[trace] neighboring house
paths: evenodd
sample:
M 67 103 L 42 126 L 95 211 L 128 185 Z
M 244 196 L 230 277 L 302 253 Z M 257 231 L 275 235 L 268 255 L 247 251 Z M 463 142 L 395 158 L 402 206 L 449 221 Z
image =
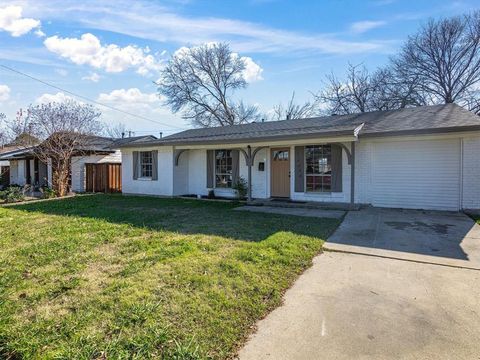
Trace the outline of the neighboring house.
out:
M 0 160 L 0 188 L 7 187 L 10 183 L 10 164 L 8 160 Z M 5 153 L 13 151 L 17 149 L 18 148 L 17 146 L 9 145 L 5 145 L 0 147 L 0 156 Z
M 98 191 L 106 191 L 109 183 L 109 178 L 113 173 L 116 178 L 113 182 L 114 189 L 111 191 L 119 191 L 121 188 L 121 153 L 118 147 L 130 142 L 154 140 L 155 136 L 144 136 L 124 138 L 119 139 L 95 136 L 91 136 L 88 140 L 85 145 L 78 149 L 78 156 L 72 156 L 71 165 L 70 185 L 73 192 Z M 50 162 L 47 164 L 41 161 L 35 155 L 34 147 L 28 147 L 0 154 L 0 161 L 8 161 L 10 165 L 10 184 L 25 185 L 31 185 L 35 187 L 52 186 L 52 167 Z M 110 168 L 108 165 L 118 165 Z
M 275 197 L 303 201 L 313 201 L 371 205 L 385 207 L 449 210 L 480 209 L 480 117 L 454 104 L 449 104 L 370 113 L 257 123 L 233 126 L 187 130 L 161 139 L 122 145 L 123 193 L 172 196 L 188 194 L 205 195 L 212 189 L 217 196 L 235 197 L 232 185 L 240 175 L 249 181 L 250 198 L 266 199 Z

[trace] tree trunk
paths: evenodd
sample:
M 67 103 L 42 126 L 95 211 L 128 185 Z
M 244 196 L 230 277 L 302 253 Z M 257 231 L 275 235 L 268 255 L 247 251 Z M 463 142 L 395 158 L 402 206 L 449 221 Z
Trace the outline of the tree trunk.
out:
M 69 167 L 69 163 L 64 161 L 58 161 L 53 173 L 54 177 L 53 178 L 53 185 L 54 189 L 59 197 L 62 197 L 68 194 L 68 183 Z

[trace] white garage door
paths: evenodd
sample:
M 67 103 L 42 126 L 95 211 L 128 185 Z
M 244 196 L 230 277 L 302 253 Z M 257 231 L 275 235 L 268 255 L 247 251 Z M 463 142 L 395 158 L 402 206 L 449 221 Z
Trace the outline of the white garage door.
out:
M 375 143 L 373 157 L 373 205 L 383 207 L 449 210 L 458 210 L 459 206 L 460 180 L 460 143 L 458 139 L 451 140 L 407 141 L 397 142 Z

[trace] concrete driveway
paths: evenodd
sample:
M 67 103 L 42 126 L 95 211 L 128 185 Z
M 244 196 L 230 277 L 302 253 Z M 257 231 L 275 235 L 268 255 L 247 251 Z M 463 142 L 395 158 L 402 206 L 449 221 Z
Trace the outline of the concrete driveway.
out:
M 258 330 L 239 353 L 240 360 L 261 359 L 473 359 L 480 359 L 480 271 L 472 269 L 477 265 L 469 263 L 469 267 L 443 263 L 443 260 L 472 261 L 479 258 L 478 229 L 469 219 L 457 214 L 391 210 L 366 209 L 380 216 L 380 220 L 366 222 L 371 225 L 362 227 L 363 236 L 353 231 L 349 219 L 356 223 L 355 212 L 348 213 L 344 223 L 331 238 L 339 245 L 352 246 L 379 253 L 326 252 L 316 257 L 312 267 L 305 272 L 285 295 L 284 304 L 258 323 Z M 383 256 L 382 251 L 391 252 L 394 256 Z M 413 243 L 415 238 L 420 244 Z
M 379 256 L 444 265 L 480 269 L 480 227 L 470 218 L 462 213 L 395 209 L 386 209 L 369 207 L 358 211 L 352 211 L 348 213 L 341 225 L 329 239 L 324 248 L 330 250 Z

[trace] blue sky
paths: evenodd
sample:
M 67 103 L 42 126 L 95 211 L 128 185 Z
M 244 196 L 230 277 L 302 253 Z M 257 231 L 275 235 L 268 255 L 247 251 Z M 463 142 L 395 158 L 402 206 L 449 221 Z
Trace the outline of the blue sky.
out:
M 479 7 L 478 1 L 469 0 L 455 1 L 406 0 L 324 1 L 252 0 L 238 1 L 202 1 L 198 0 L 134 1 L 80 1 L 38 0 L 11 1 L 0 0 L 0 63 L 81 95 L 150 119 L 154 122 L 129 116 L 100 106 L 103 121 L 108 124 L 123 123 L 138 134 L 162 132 L 168 134 L 191 126 L 164 106 L 156 94 L 155 79 L 170 55 L 180 48 L 215 41 L 230 42 L 233 51 L 248 59 L 249 87 L 236 95 L 248 102 L 256 104 L 266 113 L 276 104 L 287 101 L 294 90 L 299 101 L 307 100 L 310 93 L 320 89 L 326 74 L 333 72 L 341 74 L 349 62 L 353 64 L 362 63 L 371 69 L 386 63 L 391 55 L 396 52 L 408 35 L 414 33 L 421 23 L 432 17 L 437 18 L 465 13 Z M 19 108 L 25 108 L 31 103 L 64 99 L 68 94 L 0 68 L 0 111 L 12 117 Z

